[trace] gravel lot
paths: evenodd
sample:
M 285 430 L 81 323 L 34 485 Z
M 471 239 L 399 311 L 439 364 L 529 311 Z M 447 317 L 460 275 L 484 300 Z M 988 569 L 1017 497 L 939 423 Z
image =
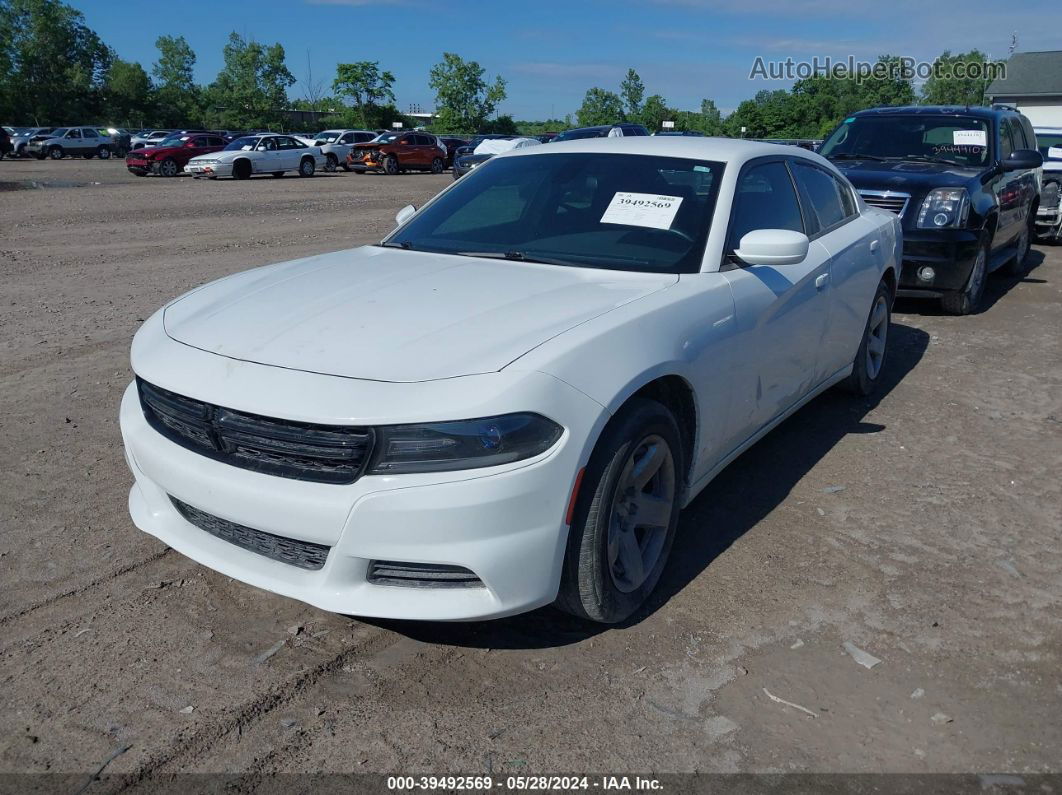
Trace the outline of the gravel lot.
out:
M 131 477 L 123 460 L 117 423 L 119 396 L 129 380 L 128 345 L 139 323 L 167 299 L 206 281 L 248 267 L 372 242 L 389 229 L 398 206 L 425 201 L 450 177 L 327 175 L 236 182 L 132 177 L 119 161 L 0 162 L 0 618 L 0 771 L 88 773 L 122 748 L 106 770 L 133 778 L 181 771 L 238 773 L 249 787 L 278 771 L 434 772 L 927 771 L 1062 772 L 1062 248 L 1036 247 L 1026 279 L 991 278 L 986 311 L 967 319 L 944 316 L 926 304 L 898 305 L 886 391 L 870 403 L 831 393 L 813 402 L 723 473 L 685 513 L 670 568 L 650 609 L 622 628 L 588 626 L 548 610 L 492 623 L 455 625 L 367 622 L 333 615 L 251 588 L 200 567 L 135 529 L 125 511 Z M 858 664 L 845 642 L 882 660 L 870 670 Z M 815 712 L 816 718 L 771 699 L 767 693 Z

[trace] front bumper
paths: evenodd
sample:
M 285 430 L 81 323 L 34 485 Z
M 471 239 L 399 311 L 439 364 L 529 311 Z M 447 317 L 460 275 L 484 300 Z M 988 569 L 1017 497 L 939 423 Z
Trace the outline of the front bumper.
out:
M 975 230 L 936 230 L 904 229 L 902 265 L 898 295 L 912 297 L 933 297 L 963 289 L 968 281 L 981 241 L 981 234 Z M 932 278 L 924 278 L 928 273 L 925 268 L 932 269 Z
M 133 384 L 123 396 L 120 419 L 127 460 L 136 480 L 128 499 L 133 523 L 183 554 L 232 578 L 336 612 L 383 618 L 430 620 L 468 620 L 497 617 L 532 609 L 555 600 L 567 536 L 564 519 L 573 482 L 608 414 L 600 405 L 563 383 L 538 372 L 512 375 L 470 376 L 481 386 L 467 385 L 478 394 L 490 378 L 515 385 L 517 375 L 524 384 L 496 401 L 498 414 L 509 410 L 518 393 L 524 395 L 566 428 L 563 436 L 552 449 L 534 459 L 504 466 L 457 472 L 388 476 L 363 476 L 352 484 L 338 485 L 305 482 L 257 473 L 205 458 L 162 437 L 146 422 Z M 445 406 L 454 383 L 383 384 L 339 379 L 238 362 L 171 343 L 169 354 L 183 372 L 194 358 L 201 384 L 230 384 L 241 379 L 255 398 L 243 408 L 275 417 L 284 415 L 260 403 L 264 395 L 321 394 L 314 386 L 326 381 L 348 393 L 349 404 L 366 408 L 369 421 L 389 403 L 397 410 L 396 421 L 409 421 L 404 405 Z M 309 571 L 262 555 L 213 536 L 187 521 L 172 504 L 171 497 L 222 519 L 281 537 L 330 547 L 323 569 Z M 482 587 L 406 587 L 368 582 L 371 561 L 461 566 L 478 576 Z M 219 405 L 232 405 L 232 396 L 224 386 L 217 391 Z M 142 375 L 158 383 L 158 362 L 153 362 Z M 467 416 L 485 416 L 483 406 L 469 404 Z M 336 421 L 326 402 L 319 402 L 321 416 Z M 414 393 L 409 400 L 384 398 L 399 392 Z M 289 391 L 294 378 L 305 382 L 297 393 Z M 314 403 L 308 396 L 299 407 L 300 414 Z

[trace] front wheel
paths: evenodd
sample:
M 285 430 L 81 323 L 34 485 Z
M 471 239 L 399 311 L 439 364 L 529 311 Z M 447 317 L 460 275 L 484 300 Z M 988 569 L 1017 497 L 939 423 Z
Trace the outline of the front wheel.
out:
M 334 173 L 338 168 L 339 164 L 337 156 L 331 152 L 326 155 L 326 163 L 324 169 L 327 173 Z
M 300 163 L 298 172 L 300 177 L 312 177 L 315 173 L 315 162 L 312 158 L 306 157 Z
M 861 396 L 867 396 L 873 393 L 880 382 L 886 359 L 889 327 L 891 322 L 891 311 L 892 295 L 888 284 L 883 280 L 876 291 L 862 339 L 853 366 L 853 371 L 843 383 L 844 388 L 851 393 Z
M 252 171 L 250 162 L 246 160 L 238 160 L 233 164 L 232 171 L 233 178 L 237 180 L 245 180 L 250 178 Z
M 53 146 L 48 150 L 48 155 L 51 159 L 56 160 L 62 159 L 64 156 L 64 152 L 61 146 Z
M 597 445 L 584 473 L 570 530 L 556 607 L 579 617 L 605 623 L 618 623 L 628 618 L 643 605 L 659 581 L 672 546 L 678 522 L 684 467 L 684 459 L 677 422 L 671 412 L 657 401 L 635 397 L 612 419 Z
M 172 158 L 166 158 L 158 165 L 158 173 L 164 177 L 176 177 L 179 173 L 179 167 L 176 161 Z
M 433 158 L 431 165 L 431 174 L 441 174 L 445 167 L 444 161 L 440 158 Z
M 985 243 L 979 248 L 966 285 L 962 290 L 944 296 L 941 300 L 943 309 L 950 314 L 957 315 L 967 315 L 976 311 L 981 302 L 983 295 L 986 281 L 989 244 Z
M 398 175 L 400 171 L 400 167 L 397 158 L 393 155 L 388 155 L 383 164 L 383 169 L 386 174 L 392 176 Z

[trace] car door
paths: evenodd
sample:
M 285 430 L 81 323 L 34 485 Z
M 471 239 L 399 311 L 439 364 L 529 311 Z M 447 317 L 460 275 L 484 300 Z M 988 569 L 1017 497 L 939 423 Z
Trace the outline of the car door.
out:
M 355 134 L 352 132 L 347 132 L 340 136 L 337 142 L 339 145 L 335 154 L 341 163 L 345 162 L 346 157 L 350 152 L 352 147 L 355 142 Z
M 81 128 L 82 133 L 81 154 L 95 154 L 100 144 L 100 136 L 96 130 L 92 128 Z
M 193 136 L 185 145 L 179 157 L 178 161 L 181 166 L 186 165 L 191 158 L 209 152 L 209 138 L 205 136 Z
M 821 290 L 827 301 L 827 321 L 816 371 L 816 383 L 825 380 L 854 361 L 866 322 L 870 301 L 877 287 L 880 261 L 884 255 L 881 241 L 876 234 L 877 226 L 872 218 L 862 216 L 851 184 L 827 169 L 802 158 L 792 158 L 790 164 L 798 189 L 810 238 L 820 243 L 830 255 L 830 265 Z
M 256 148 L 256 157 L 253 159 L 255 171 L 264 173 L 277 172 L 284 170 L 283 162 L 277 146 L 277 136 L 262 138 Z
M 731 286 L 735 307 L 737 353 L 733 371 L 735 376 L 729 439 L 735 448 L 796 403 L 818 384 L 818 353 L 825 333 L 828 308 L 826 286 L 829 278 L 829 253 L 817 239 L 810 242 L 808 255 L 801 263 L 773 266 L 745 264 L 734 253 L 746 233 L 759 229 L 784 229 L 807 233 L 797 191 L 784 157 L 754 160 L 745 165 L 738 177 L 728 230 L 723 274 Z
M 72 128 L 66 133 L 63 143 L 63 148 L 66 154 L 77 155 L 82 154 L 84 145 L 82 133 L 80 128 Z

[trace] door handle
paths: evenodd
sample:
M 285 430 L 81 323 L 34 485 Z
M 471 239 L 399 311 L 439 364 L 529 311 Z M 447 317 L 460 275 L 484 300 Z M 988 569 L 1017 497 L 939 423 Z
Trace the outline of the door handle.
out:
M 872 240 L 870 243 L 870 250 L 872 254 L 877 251 L 879 247 L 879 240 Z
M 823 273 L 818 276 L 815 280 L 816 289 L 821 290 L 825 288 L 829 281 L 829 273 Z

